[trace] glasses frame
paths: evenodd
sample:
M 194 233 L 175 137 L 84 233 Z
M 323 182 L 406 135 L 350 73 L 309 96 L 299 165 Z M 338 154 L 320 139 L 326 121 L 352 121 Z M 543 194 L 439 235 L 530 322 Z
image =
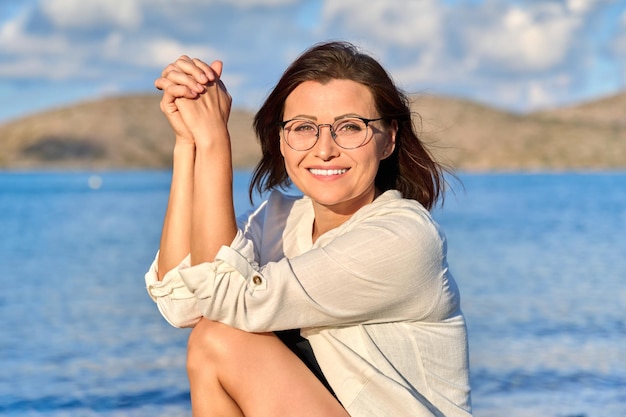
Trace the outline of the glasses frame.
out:
M 365 137 L 365 138 L 361 144 L 355 147 L 348 148 L 340 145 L 336 140 L 337 135 L 334 129 L 333 125 L 343 120 L 352 119 L 356 119 L 360 120 L 364 123 L 366 128 L 369 129 L 369 123 L 387 119 L 384 117 L 370 119 L 357 116 L 351 116 L 338 119 L 332 124 L 327 123 L 319 124 L 314 123 L 314 121 L 309 119 L 297 117 L 284 121 L 278 123 L 281 129 L 282 138 L 290 148 L 296 151 L 307 151 L 313 148 L 319 140 L 321 128 L 325 126 L 329 127 L 332 139 L 336 145 L 343 149 L 349 150 L 356 149 L 363 146 L 369 142 L 367 139 L 368 133 L 366 129 Z M 301 120 L 310 122 L 317 127 L 317 132 L 315 136 L 315 140 L 310 147 L 303 149 L 295 149 L 289 142 L 285 134 L 285 125 L 295 120 Z

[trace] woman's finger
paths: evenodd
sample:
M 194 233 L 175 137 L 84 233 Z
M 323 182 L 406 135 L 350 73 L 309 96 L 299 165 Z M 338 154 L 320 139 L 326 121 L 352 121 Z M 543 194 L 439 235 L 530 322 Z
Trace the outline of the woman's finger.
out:
M 181 71 L 181 68 L 176 64 L 183 63 L 181 64 L 188 63 L 192 63 L 192 59 L 185 55 L 181 55 L 177 60 L 172 63 L 168 64 L 164 69 L 161 74 L 162 77 L 165 77 L 167 73 L 174 70 L 175 71 Z
M 193 59 L 193 60 L 186 56 L 182 56 L 172 64 L 180 71 L 186 74 L 197 82 L 201 84 L 205 84 L 214 80 L 214 76 L 212 73 L 206 73 L 202 65 L 203 63 L 199 59 Z
M 165 71 L 162 77 L 157 80 L 160 85 L 165 82 L 160 80 L 166 80 L 172 83 L 186 86 L 188 88 L 192 91 L 195 91 L 196 93 L 200 93 L 204 92 L 204 85 L 198 81 L 188 74 L 178 69 L 176 66 L 172 66 L 169 71 Z M 155 85 L 159 88 L 156 81 Z
M 165 96 L 166 95 L 170 96 L 171 100 L 178 98 L 196 98 L 201 91 L 199 92 L 193 89 L 190 89 L 188 86 L 174 82 L 167 78 L 158 78 L 155 82 L 155 87 L 158 89 L 163 91 Z
M 217 86 L 222 90 L 229 96 L 227 89 L 225 85 L 221 79 L 223 68 L 223 62 L 219 60 L 215 60 L 209 65 L 202 61 L 194 57 L 193 61 L 199 68 L 203 69 L 205 73 L 211 73 L 215 76 L 213 82 L 217 81 L 216 82 Z
M 210 65 L 200 59 L 194 58 L 193 63 L 204 72 L 209 80 L 208 82 L 213 82 L 221 77 L 223 64 L 222 61 L 217 60 L 212 62 Z

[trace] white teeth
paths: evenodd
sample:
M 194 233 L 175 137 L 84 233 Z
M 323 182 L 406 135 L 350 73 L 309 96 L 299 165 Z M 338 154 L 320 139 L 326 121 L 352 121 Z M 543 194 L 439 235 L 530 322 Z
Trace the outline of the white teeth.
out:
M 344 173 L 347 172 L 347 169 L 334 169 L 330 170 L 320 169 L 310 169 L 310 172 L 315 175 L 329 176 L 334 175 L 339 175 Z

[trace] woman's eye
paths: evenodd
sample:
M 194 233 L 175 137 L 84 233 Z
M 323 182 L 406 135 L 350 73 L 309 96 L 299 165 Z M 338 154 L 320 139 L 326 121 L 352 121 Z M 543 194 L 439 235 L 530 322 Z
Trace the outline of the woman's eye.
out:
M 316 126 L 311 124 L 304 123 L 304 124 L 297 125 L 294 127 L 294 131 L 301 133 L 314 133 L 316 130 Z
M 340 125 L 337 130 L 338 132 L 349 133 L 354 133 L 361 132 L 363 128 L 360 124 L 352 122 L 347 122 Z

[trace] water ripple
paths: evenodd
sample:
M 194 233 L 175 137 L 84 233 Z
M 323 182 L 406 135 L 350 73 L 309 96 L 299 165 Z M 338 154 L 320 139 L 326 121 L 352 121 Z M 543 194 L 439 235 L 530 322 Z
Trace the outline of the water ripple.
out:
M 507 373 L 495 372 L 482 369 L 472 371 L 472 385 L 475 391 L 485 394 L 496 394 L 516 392 L 537 392 L 575 390 L 582 390 L 586 388 L 615 390 L 619 391 L 626 388 L 626 375 L 620 374 L 601 374 L 590 372 L 560 372 L 552 370 L 540 370 L 533 372 L 528 372 L 527 370 L 517 369 Z
M 104 395 L 88 395 L 84 397 L 74 397 L 48 396 L 32 399 L 15 398 L 10 396 L 0 396 L 0 413 L 12 413 L 28 411 L 37 411 L 42 412 L 62 410 L 66 411 L 87 409 L 97 411 L 105 411 L 140 408 L 148 406 L 163 405 L 179 405 L 183 407 L 189 404 L 189 391 L 172 392 L 171 390 L 151 390 L 141 392 Z

